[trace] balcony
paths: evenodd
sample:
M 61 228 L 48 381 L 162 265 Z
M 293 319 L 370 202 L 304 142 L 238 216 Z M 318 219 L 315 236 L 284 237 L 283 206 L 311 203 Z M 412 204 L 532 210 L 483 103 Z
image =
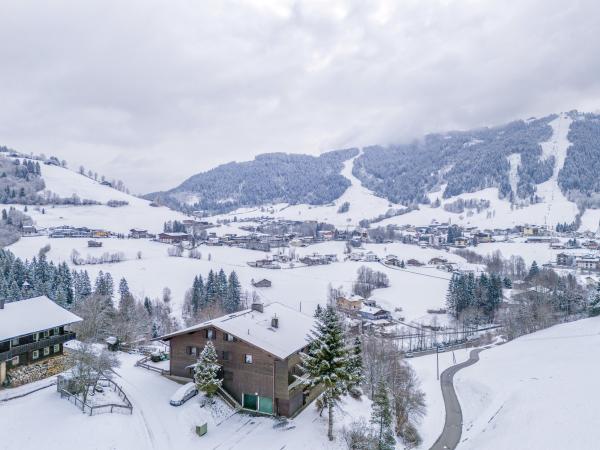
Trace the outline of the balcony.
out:
M 75 333 L 71 332 L 65 332 L 64 334 L 53 336 L 46 338 L 42 338 L 35 342 L 16 346 L 7 351 L 0 353 L 0 362 L 8 360 L 18 355 L 32 351 L 41 349 L 58 344 L 61 344 L 69 341 L 75 339 Z

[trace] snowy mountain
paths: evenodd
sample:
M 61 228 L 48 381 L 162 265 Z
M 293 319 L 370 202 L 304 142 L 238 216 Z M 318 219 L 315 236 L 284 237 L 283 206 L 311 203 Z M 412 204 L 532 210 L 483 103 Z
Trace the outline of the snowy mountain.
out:
M 317 205 L 328 203 L 341 196 L 350 185 L 349 180 L 340 174 L 343 162 L 357 154 L 357 149 L 347 149 L 325 153 L 317 157 L 305 155 L 277 153 L 259 155 L 252 161 L 238 163 L 234 162 L 219 166 L 209 171 L 192 176 L 177 187 L 169 191 L 148 194 L 143 197 L 183 210 L 204 210 L 214 212 L 230 211 L 239 207 L 254 206 L 263 204 L 284 202 L 294 204 L 300 203 Z

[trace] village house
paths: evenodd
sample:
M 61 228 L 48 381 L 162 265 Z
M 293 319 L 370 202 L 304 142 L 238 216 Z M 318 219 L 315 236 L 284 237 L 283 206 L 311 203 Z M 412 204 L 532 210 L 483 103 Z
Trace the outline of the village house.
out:
M 376 306 L 371 306 L 363 305 L 359 312 L 361 318 L 367 320 L 373 321 L 386 320 L 391 320 L 392 318 L 391 313 L 388 311 L 383 309 Z
M 254 287 L 261 288 L 267 288 L 272 286 L 272 282 L 270 280 L 266 279 L 261 279 L 261 280 L 254 282 L 256 281 L 252 280 L 252 284 Z
M 45 296 L 42 296 L 19 301 L 6 303 L 0 298 L 0 385 L 5 382 L 11 371 L 19 367 L 36 364 L 53 357 L 63 354 L 63 344 L 75 338 L 75 334 L 67 329 L 68 325 L 82 321 L 82 319 L 61 307 Z
M 576 264 L 577 268 L 586 271 L 597 271 L 600 267 L 600 260 L 598 257 L 591 255 L 586 255 L 576 259 Z
M 187 380 L 193 378 L 193 366 L 206 343 L 211 341 L 217 351 L 223 389 L 246 410 L 275 415 L 290 417 L 320 394 L 317 388 L 309 392 L 295 376 L 302 376 L 300 353 L 306 351 L 309 343 L 307 337 L 314 325 L 314 318 L 279 303 L 263 304 L 254 302 L 250 309 L 231 314 L 196 325 L 159 338 L 170 342 L 170 374 Z
M 556 264 L 560 266 L 572 266 L 574 261 L 574 256 L 563 252 L 556 254 Z
M 31 236 L 37 234 L 37 229 L 32 225 L 23 225 L 21 229 L 21 235 L 24 236 Z
M 135 229 L 130 229 L 130 237 L 136 239 L 142 239 L 147 238 L 149 237 L 148 232 L 147 230 L 143 229 L 139 229 L 133 228 Z
M 354 311 L 358 311 L 362 308 L 363 304 L 364 298 L 358 295 L 353 295 L 347 298 L 345 297 L 338 297 L 336 300 L 337 307 L 342 310 L 347 312 Z
M 174 244 L 180 243 L 185 241 L 189 241 L 189 236 L 187 233 L 177 232 L 163 232 L 158 235 L 158 240 L 163 243 Z

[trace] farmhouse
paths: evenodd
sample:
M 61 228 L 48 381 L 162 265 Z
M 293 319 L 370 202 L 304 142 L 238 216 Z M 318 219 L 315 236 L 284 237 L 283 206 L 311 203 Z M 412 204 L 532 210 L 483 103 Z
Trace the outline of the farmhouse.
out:
M 188 241 L 190 236 L 186 233 L 178 232 L 163 232 L 158 235 L 158 240 L 163 243 L 174 244 L 180 243 L 184 241 Z
M 75 334 L 67 330 L 66 326 L 81 321 L 81 318 L 64 309 L 45 296 L 33 298 L 4 304 L 4 300 L 0 299 L 0 385 L 4 382 L 13 369 L 21 366 L 32 365 L 42 361 L 62 354 L 64 343 L 75 338 Z
M 159 338 L 170 341 L 170 371 L 171 375 L 188 379 L 193 376 L 192 369 L 200 353 L 208 341 L 212 341 L 218 354 L 224 390 L 234 398 L 244 409 L 272 415 L 291 416 L 311 400 L 318 394 L 317 390 L 307 391 L 294 375 L 302 375 L 298 366 L 301 361 L 300 352 L 307 350 L 308 342 L 307 337 L 314 325 L 314 318 L 279 303 L 268 304 L 254 303 L 250 309 L 217 318 Z

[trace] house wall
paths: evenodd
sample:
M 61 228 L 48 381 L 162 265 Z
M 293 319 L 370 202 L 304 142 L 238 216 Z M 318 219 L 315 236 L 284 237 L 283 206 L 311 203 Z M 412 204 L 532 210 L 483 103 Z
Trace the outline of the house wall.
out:
M 219 362 L 223 369 L 224 375 L 223 387 L 240 403 L 242 403 L 242 393 L 255 394 L 270 398 L 274 398 L 274 379 L 275 357 L 241 340 L 231 342 L 224 340 L 224 332 L 215 329 L 215 337 L 212 341 L 218 354 Z M 198 356 L 188 354 L 187 347 L 195 347 L 198 355 L 202 350 L 208 341 L 205 328 L 194 333 L 173 337 L 170 344 L 171 360 L 170 364 L 172 375 L 191 378 L 192 374 L 188 367 L 196 362 Z M 245 354 L 252 354 L 252 364 L 245 363 Z M 223 351 L 229 352 L 229 360 L 223 360 Z
M 6 376 L 6 364 L 3 360 L 3 362 L 0 362 L 0 385 L 5 382 Z
M 220 330 L 213 328 L 216 337 L 211 340 L 217 352 L 219 363 L 223 369 L 223 388 L 228 392 L 241 404 L 243 392 L 273 399 L 273 408 L 275 414 L 287 416 L 292 415 L 302 404 L 302 387 L 295 388 L 293 392 L 289 392 L 289 374 L 293 367 L 300 362 L 300 356 L 298 352 L 283 360 L 279 359 L 260 349 L 239 339 L 232 341 L 225 340 L 225 333 Z M 192 373 L 188 367 L 196 362 L 197 357 L 207 343 L 206 328 L 195 332 L 170 338 L 170 365 L 171 375 L 192 378 Z M 253 364 L 245 364 L 245 354 L 252 354 Z M 188 347 L 196 347 L 196 355 L 188 354 Z M 229 359 L 223 359 L 223 352 L 229 352 Z M 295 395 L 295 402 L 290 403 L 290 395 Z M 298 391 L 301 395 L 298 406 Z

